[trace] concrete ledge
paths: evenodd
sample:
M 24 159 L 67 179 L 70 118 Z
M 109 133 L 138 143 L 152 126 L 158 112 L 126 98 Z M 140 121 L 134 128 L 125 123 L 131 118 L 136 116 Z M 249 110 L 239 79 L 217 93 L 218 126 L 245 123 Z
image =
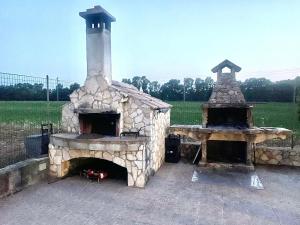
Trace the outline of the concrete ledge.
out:
M 204 167 L 216 169 L 225 170 L 231 170 L 243 172 L 247 172 L 254 171 L 254 167 L 253 164 L 249 165 L 243 164 L 237 164 L 239 163 L 233 164 L 218 162 L 219 163 L 208 162 L 202 162 L 200 161 L 198 165 Z
M 30 159 L 8 166 L 4 168 L 0 169 L 0 198 L 14 193 L 19 191 L 28 186 L 32 185 L 41 181 L 47 178 L 48 171 L 49 165 L 49 157 L 44 157 L 42 158 Z

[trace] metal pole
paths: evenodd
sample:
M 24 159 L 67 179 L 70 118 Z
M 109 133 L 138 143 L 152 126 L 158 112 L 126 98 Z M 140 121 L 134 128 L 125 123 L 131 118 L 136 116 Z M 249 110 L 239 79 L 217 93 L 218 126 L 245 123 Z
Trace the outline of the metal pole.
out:
M 59 81 L 57 76 L 56 83 L 56 90 L 57 94 L 56 92 L 57 96 L 55 97 L 57 97 L 57 101 L 59 101 Z
M 294 84 L 293 97 L 293 103 L 296 104 L 296 78 Z
M 49 96 L 50 92 L 49 87 L 49 77 L 50 76 L 46 75 L 46 79 L 47 93 L 47 114 L 46 112 L 47 116 L 47 123 L 49 128 L 49 117 L 50 119 L 49 115 L 50 117 L 49 110 L 49 102 L 50 104 L 49 100 L 50 100 Z
M 186 96 L 185 91 L 186 93 L 185 88 L 185 77 L 183 82 L 184 84 L 183 83 L 184 87 L 183 98 L 184 103 L 186 100 Z
M 49 102 L 49 77 L 50 76 L 46 75 L 46 79 L 47 93 L 47 102 Z

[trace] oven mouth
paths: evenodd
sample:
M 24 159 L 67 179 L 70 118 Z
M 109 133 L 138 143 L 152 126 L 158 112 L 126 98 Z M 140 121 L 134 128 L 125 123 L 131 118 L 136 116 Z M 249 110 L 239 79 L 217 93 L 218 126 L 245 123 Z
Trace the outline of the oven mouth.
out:
M 241 129 L 245 128 L 249 128 L 249 126 L 247 116 L 247 108 L 232 108 L 228 107 L 230 108 L 209 108 L 208 110 L 208 114 L 207 127 L 233 127 Z
M 91 113 L 79 114 L 80 132 L 80 139 L 87 138 L 89 139 L 98 138 L 105 136 L 119 136 L 119 131 L 120 115 L 119 113 L 111 112 L 107 112 L 103 113 Z

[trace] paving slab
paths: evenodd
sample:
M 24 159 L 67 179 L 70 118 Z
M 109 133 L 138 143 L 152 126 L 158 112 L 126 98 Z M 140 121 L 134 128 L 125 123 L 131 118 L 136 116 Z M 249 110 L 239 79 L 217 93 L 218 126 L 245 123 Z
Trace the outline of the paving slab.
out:
M 263 191 L 249 188 L 236 182 L 234 184 L 228 179 L 226 183 L 226 177 L 220 182 L 207 182 L 208 176 L 205 182 L 192 182 L 192 176 L 196 168 L 191 164 L 180 163 L 176 164 L 165 164 L 150 180 L 144 189 L 126 187 L 126 181 L 107 180 L 100 183 L 92 182 L 77 176 L 67 178 L 51 184 L 43 183 L 32 186 L 16 194 L 0 200 L 0 225 L 7 225 L 35 225 L 61 224 L 65 225 L 124 224 L 130 225 L 153 224 L 173 225 L 180 224 L 194 225 L 227 224 L 264 224 L 283 224 L 300 225 L 300 169 L 284 167 L 256 167 L 256 172 L 264 186 Z

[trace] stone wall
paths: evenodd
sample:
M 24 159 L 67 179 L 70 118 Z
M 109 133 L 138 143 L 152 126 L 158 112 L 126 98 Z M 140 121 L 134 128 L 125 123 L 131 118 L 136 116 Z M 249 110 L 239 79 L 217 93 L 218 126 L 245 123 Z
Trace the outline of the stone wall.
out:
M 151 126 L 151 130 L 150 137 L 151 137 L 150 152 L 151 156 L 150 161 L 150 171 L 148 171 L 152 174 L 158 170 L 160 168 L 164 161 L 165 157 L 165 139 L 168 134 L 168 129 L 170 125 L 170 109 L 169 111 L 165 113 L 161 113 L 157 111 L 155 111 L 151 113 L 151 117 L 153 122 L 153 126 Z
M 273 147 L 261 146 L 257 146 L 255 150 L 255 163 L 260 164 L 282 165 L 295 166 L 300 166 L 300 149 L 298 148 L 294 148 L 294 149 L 287 147 Z
M 47 179 L 49 165 L 49 161 L 48 157 L 44 157 L 46 158 L 30 159 L 5 167 L 5 168 L 0 169 L 0 198 L 14 193 L 20 191 L 26 187 Z

